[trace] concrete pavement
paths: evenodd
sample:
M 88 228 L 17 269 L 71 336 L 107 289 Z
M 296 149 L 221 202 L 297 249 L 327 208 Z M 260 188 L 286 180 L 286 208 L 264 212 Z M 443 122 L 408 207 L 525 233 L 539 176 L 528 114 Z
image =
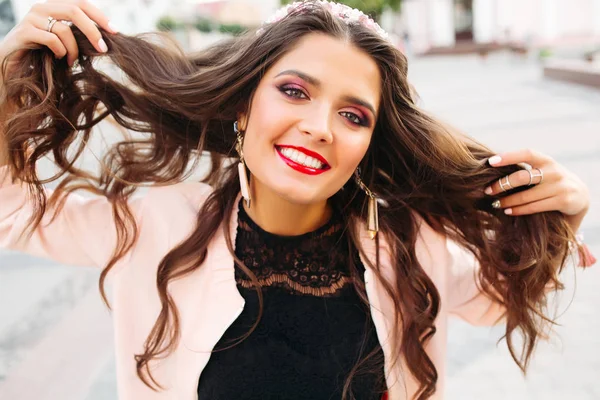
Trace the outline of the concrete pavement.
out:
M 496 54 L 483 63 L 477 56 L 429 59 L 413 63 L 408 74 L 423 98 L 427 109 L 498 151 L 533 148 L 552 156 L 581 177 L 590 187 L 593 205 L 582 227 L 595 254 L 600 254 L 600 167 L 600 91 L 568 84 L 544 80 L 539 66 L 534 62 L 523 62 L 502 54 Z M 449 400 L 485 399 L 490 400 L 587 400 L 600 399 L 600 322 L 600 268 L 596 267 L 584 271 L 571 268 L 563 274 L 567 289 L 553 304 L 557 311 L 559 325 L 550 343 L 540 343 L 527 378 L 523 378 L 507 351 L 505 342 L 495 345 L 503 332 L 502 328 L 476 328 L 454 320 L 449 333 L 449 360 L 447 394 Z

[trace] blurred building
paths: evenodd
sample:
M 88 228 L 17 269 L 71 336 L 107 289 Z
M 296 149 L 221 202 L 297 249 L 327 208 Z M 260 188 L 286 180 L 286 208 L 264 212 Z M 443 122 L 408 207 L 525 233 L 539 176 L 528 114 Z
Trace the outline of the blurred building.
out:
M 404 0 L 402 4 L 402 13 L 398 24 L 403 33 L 408 37 L 415 52 L 424 52 L 430 49 L 457 46 L 467 43 L 520 43 L 541 45 L 570 40 L 591 41 L 600 38 L 600 0 Z
M 155 30 L 157 21 L 163 16 L 168 15 L 182 21 L 192 21 L 199 16 L 208 16 L 220 22 L 237 23 L 250 26 L 257 26 L 273 12 L 280 5 L 279 0 L 90 0 L 106 13 L 122 32 L 130 34 Z M 32 5 L 41 0 L 4 0 L 12 3 L 17 22 L 28 12 Z
M 280 0 L 205 0 L 196 3 L 195 10 L 196 14 L 208 17 L 222 23 L 238 24 L 251 27 L 259 26 L 265 20 L 280 6 Z
M 130 34 L 155 30 L 156 28 L 156 23 L 160 17 L 171 12 L 171 10 L 179 10 L 183 12 L 194 7 L 188 0 L 89 0 L 104 12 L 119 29 L 123 33 Z M 13 8 L 17 21 L 21 20 L 35 2 L 40 2 L 40 0 L 12 0 Z

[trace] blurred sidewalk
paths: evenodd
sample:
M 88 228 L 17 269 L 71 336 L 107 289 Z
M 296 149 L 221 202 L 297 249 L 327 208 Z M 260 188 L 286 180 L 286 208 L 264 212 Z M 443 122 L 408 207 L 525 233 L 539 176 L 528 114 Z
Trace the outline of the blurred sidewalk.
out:
M 592 206 L 583 227 L 587 241 L 596 255 L 600 254 L 600 167 L 600 91 L 574 85 L 543 79 L 540 66 L 536 62 L 523 61 L 502 53 L 490 55 L 484 63 L 478 56 L 429 58 L 413 62 L 409 68 L 409 77 L 423 99 L 426 108 L 439 117 L 455 125 L 497 151 L 533 148 L 552 156 L 582 178 L 591 190 Z M 554 303 L 560 318 L 551 343 L 540 343 L 526 381 L 509 355 L 504 341 L 495 345 L 504 332 L 502 328 L 476 328 L 455 320 L 449 332 L 449 358 L 447 388 L 447 400 L 600 400 L 600 337 L 597 333 L 600 328 L 600 269 L 597 265 L 585 271 L 568 268 L 562 276 L 567 288 Z
M 542 79 L 540 65 L 494 53 L 484 63 L 476 56 L 417 59 L 410 64 L 410 79 L 423 99 L 425 107 L 441 118 L 457 126 L 498 151 L 532 147 L 554 157 L 580 176 L 590 187 L 593 204 L 584 226 L 587 240 L 596 255 L 600 255 L 600 146 L 600 91 Z M 101 305 L 97 287 L 98 270 L 69 267 L 0 250 L 0 400 L 111 400 L 116 398 L 116 389 L 109 314 Z M 567 270 L 564 276 L 568 289 L 556 303 L 562 315 L 552 343 L 540 345 L 528 378 L 524 380 L 505 349 L 505 344 L 495 345 L 502 333 L 502 328 L 473 328 L 456 320 L 450 329 L 447 400 L 600 400 L 600 334 L 600 265 L 586 271 Z

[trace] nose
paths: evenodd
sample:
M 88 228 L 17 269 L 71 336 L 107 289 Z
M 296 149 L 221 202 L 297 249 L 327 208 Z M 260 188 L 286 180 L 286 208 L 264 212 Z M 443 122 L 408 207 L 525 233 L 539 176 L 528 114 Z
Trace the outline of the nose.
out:
M 308 112 L 299 124 L 299 128 L 303 133 L 311 136 L 313 140 L 323 143 L 332 143 L 333 137 L 331 125 L 332 123 L 332 113 L 329 107 L 322 105 L 322 106 L 313 108 Z

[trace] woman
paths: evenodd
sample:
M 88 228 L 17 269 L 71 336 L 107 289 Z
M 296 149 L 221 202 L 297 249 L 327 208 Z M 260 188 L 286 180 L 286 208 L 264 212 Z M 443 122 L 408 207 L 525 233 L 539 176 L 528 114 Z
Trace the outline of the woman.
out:
M 543 310 L 548 292 L 562 288 L 558 275 L 575 249 L 587 256 L 574 235 L 589 207 L 589 195 L 583 182 L 549 157 L 529 150 L 497 155 L 472 139 L 451 130 L 415 106 L 415 98 L 407 79 L 406 58 L 388 42 L 380 26 L 358 11 L 323 1 L 300 3 L 284 8 L 260 29 L 187 57 L 173 45 L 117 34 L 104 15 L 87 1 L 58 0 L 36 5 L 1 45 L 5 65 L 2 103 L 4 148 L 0 245 L 71 263 L 102 266 L 100 285 L 112 281 L 119 397 L 123 399 L 375 399 L 441 399 L 443 391 L 447 318 L 453 314 L 479 326 L 505 321 L 507 341 L 515 360 L 524 371 L 534 347 L 548 321 Z M 141 139 L 127 139 L 112 147 L 104 157 L 98 178 L 73 166 L 88 140 L 91 128 L 109 115 L 123 127 L 144 133 Z M 34 169 L 36 161 L 51 152 L 65 178 L 54 192 L 45 191 Z M 105 56 L 127 75 L 127 85 L 94 69 L 93 60 Z M 211 167 L 202 183 L 182 183 L 203 154 L 211 154 Z M 523 353 L 516 352 L 511 339 L 519 332 L 525 336 Z M 72 192 L 81 187 L 103 195 L 89 200 Z M 143 196 L 131 197 L 136 187 L 152 186 Z M 592 257 L 582 257 L 582 265 L 591 264 Z

